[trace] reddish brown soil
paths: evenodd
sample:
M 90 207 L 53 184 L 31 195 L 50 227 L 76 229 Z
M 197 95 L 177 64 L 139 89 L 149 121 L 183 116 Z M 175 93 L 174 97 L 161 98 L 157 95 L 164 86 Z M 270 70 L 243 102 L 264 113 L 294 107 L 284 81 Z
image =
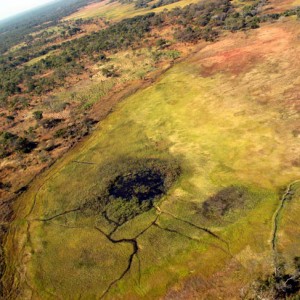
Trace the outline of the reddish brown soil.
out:
M 257 30 L 250 32 L 241 32 L 230 34 L 226 37 L 222 38 L 219 42 L 211 44 L 201 51 L 201 58 L 197 55 L 195 61 L 200 59 L 201 69 L 201 76 L 212 76 L 218 73 L 229 73 L 232 75 L 238 75 L 247 72 L 257 64 L 262 62 L 273 54 L 280 53 L 289 47 L 293 36 L 285 27 L 284 24 L 276 25 L 271 25 L 265 26 Z
M 268 5 L 264 7 L 265 12 L 268 13 L 280 13 L 285 11 L 286 10 L 291 9 L 295 7 L 300 5 L 300 3 L 297 5 L 295 0 L 269 0 L 269 4 Z

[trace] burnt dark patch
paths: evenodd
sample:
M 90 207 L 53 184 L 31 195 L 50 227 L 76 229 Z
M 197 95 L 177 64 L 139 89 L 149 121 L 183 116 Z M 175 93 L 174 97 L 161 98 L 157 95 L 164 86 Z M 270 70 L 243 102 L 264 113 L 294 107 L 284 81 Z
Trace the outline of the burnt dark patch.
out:
M 222 217 L 231 211 L 242 208 L 247 200 L 249 194 L 246 188 L 238 186 L 231 186 L 223 189 L 216 194 L 208 198 L 202 205 L 201 211 L 205 217 L 211 218 L 216 217 Z
M 269 298 L 270 296 L 274 299 L 289 299 L 294 296 L 298 295 L 300 290 L 300 277 L 298 273 L 292 274 L 276 275 L 274 274 L 266 279 L 262 279 L 258 280 L 255 286 L 255 290 L 251 292 L 257 296 L 260 295 L 260 298 Z
M 16 135 L 9 132 L 5 132 L 0 135 L 0 157 L 3 158 L 11 155 L 12 154 L 16 151 L 27 154 L 33 151 L 38 145 L 38 143 L 33 141 L 28 140 L 27 138 Z
M 262 279 L 258 279 L 252 286 L 253 290 L 249 290 L 250 294 L 257 296 L 262 299 L 290 299 L 297 299 L 300 291 L 300 257 L 294 257 L 294 272 L 290 273 L 286 273 L 284 261 L 277 266 L 276 270 L 276 274 L 274 273 L 266 278 Z
M 24 192 L 28 190 L 28 186 L 24 186 L 20 188 L 14 193 L 18 195 L 23 193 Z
M 16 143 L 16 150 L 26 154 L 31 153 L 38 145 L 38 143 L 33 141 L 29 141 L 27 138 L 19 138 L 17 142 Z
M 61 144 L 59 143 L 57 144 L 53 144 L 46 147 L 45 150 L 48 152 L 52 151 L 61 146 Z
M 165 182 L 165 175 L 158 172 L 150 169 L 146 169 L 136 173 L 125 175 L 118 176 L 108 189 L 109 195 L 110 195 L 116 198 L 120 198 L 126 201 L 129 201 L 136 198 L 140 204 L 144 201 L 150 201 L 157 197 L 160 197 L 165 191 L 164 180 Z
M 99 193 L 97 197 L 89 201 L 85 204 L 85 208 L 90 212 L 96 212 L 101 214 L 108 222 L 118 226 L 149 210 L 153 207 L 154 203 L 163 197 L 179 176 L 180 170 L 177 164 L 173 162 L 157 159 L 128 159 L 118 161 L 110 165 L 104 166 L 101 170 L 100 178 L 102 179 Z
M 10 182 L 6 182 L 6 183 L 0 181 L 0 189 L 8 191 L 10 190 L 12 186 Z
M 286 274 L 284 275 L 279 277 L 275 277 L 275 299 L 285 299 L 290 296 L 298 294 L 300 290 L 300 279 L 299 274 L 297 275 Z

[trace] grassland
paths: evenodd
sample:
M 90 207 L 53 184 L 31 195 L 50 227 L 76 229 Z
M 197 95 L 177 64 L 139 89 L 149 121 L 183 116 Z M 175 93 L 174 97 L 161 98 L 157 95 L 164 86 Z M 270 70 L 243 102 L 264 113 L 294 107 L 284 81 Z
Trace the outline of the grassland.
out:
M 111 299 L 152 299 L 166 295 L 167 299 L 196 296 L 205 299 L 234 299 L 245 292 L 252 282 L 273 272 L 274 262 L 271 243 L 274 215 L 280 203 L 281 191 L 291 182 L 300 178 L 298 155 L 299 146 L 296 97 L 299 78 L 296 57 L 300 47 L 297 37 L 298 31 L 296 21 L 266 26 L 254 32 L 229 36 L 194 53 L 188 60 L 176 65 L 151 86 L 136 93 L 121 103 L 93 134 L 34 182 L 31 188 L 19 198 L 16 216 L 6 246 L 10 259 L 6 276 L 7 286 L 13 275 L 20 299 L 98 299 L 104 295 Z M 109 235 L 113 227 L 102 215 L 83 208 L 85 204 L 99 195 L 105 187 L 105 179 L 118 167 L 134 160 L 152 159 L 173 161 L 181 166 L 180 178 L 154 208 L 125 223 Z M 202 213 L 203 203 L 227 187 L 241 187 L 246 193 L 245 202 L 219 216 L 207 217 Z M 292 225 L 296 220 L 297 202 L 291 202 L 286 208 L 294 214 L 284 213 L 278 247 L 289 262 L 298 254 L 297 234 Z M 138 253 L 132 252 L 133 242 L 138 248 Z

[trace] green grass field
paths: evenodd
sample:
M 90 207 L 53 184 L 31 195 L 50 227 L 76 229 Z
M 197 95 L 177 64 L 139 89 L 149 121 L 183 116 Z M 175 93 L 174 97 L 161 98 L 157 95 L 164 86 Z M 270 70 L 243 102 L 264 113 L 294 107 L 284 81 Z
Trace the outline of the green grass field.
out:
M 11 254 L 6 277 L 6 283 L 14 276 L 20 299 L 100 299 L 103 295 L 110 299 L 155 299 L 167 294 L 170 299 L 175 298 L 177 290 L 183 289 L 189 292 L 200 289 L 202 299 L 215 299 L 221 295 L 225 299 L 235 299 L 247 285 L 258 278 L 272 273 L 274 268 L 271 241 L 274 214 L 280 202 L 281 190 L 300 177 L 299 167 L 294 162 L 299 146 L 299 140 L 293 132 L 296 122 L 295 116 L 279 101 L 285 87 L 283 81 L 290 85 L 297 84 L 296 69 L 288 69 L 280 54 L 253 62 L 239 73 L 228 71 L 207 73 L 203 58 L 220 46 L 212 49 L 210 45 L 196 53 L 187 60 L 174 66 L 151 86 L 134 94 L 119 104 L 112 114 L 102 122 L 94 133 L 36 180 L 28 191 L 18 200 L 16 217 L 6 243 L 6 251 Z M 106 237 L 114 226 L 95 210 L 82 208 L 105 190 L 109 181 L 119 172 L 127 172 L 147 159 L 161 161 L 180 166 L 181 175 L 154 207 L 121 225 L 111 236 L 115 243 Z M 213 196 L 229 187 L 242 192 L 241 196 L 230 196 L 235 207 L 208 217 L 203 212 L 203 202 L 216 200 Z M 286 223 L 286 230 L 292 230 L 290 218 L 296 219 L 296 213 L 281 221 Z M 291 246 L 286 254 L 289 258 L 298 254 L 295 246 Z M 123 239 L 134 240 L 138 248 L 137 254 L 133 252 L 133 243 Z M 262 103 L 261 94 L 273 101 Z M 253 44 L 258 40 L 253 32 Z M 130 268 L 126 271 L 131 257 Z

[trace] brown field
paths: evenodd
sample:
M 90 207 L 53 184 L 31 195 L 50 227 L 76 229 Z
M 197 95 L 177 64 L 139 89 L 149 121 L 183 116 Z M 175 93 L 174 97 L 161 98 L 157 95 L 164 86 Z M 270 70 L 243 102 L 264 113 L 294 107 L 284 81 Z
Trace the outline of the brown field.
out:
M 294 8 L 300 5 L 300 1 L 298 0 L 270 0 L 268 5 L 265 7 L 265 11 L 269 13 L 279 13 L 284 11 L 288 9 Z

